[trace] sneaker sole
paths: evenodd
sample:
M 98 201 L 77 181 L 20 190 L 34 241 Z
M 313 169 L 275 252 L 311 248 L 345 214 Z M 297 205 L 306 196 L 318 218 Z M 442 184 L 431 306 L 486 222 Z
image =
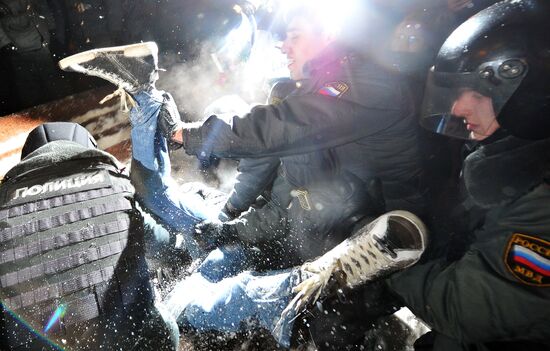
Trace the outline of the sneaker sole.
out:
M 151 55 L 156 56 L 158 53 L 158 48 L 155 42 L 147 42 L 143 43 L 133 44 L 128 45 L 104 48 L 94 49 L 90 50 L 70 56 L 59 61 L 59 68 L 65 71 L 71 70 L 72 66 L 79 65 L 94 59 L 101 53 L 117 51 L 122 52 L 127 57 L 141 57 Z

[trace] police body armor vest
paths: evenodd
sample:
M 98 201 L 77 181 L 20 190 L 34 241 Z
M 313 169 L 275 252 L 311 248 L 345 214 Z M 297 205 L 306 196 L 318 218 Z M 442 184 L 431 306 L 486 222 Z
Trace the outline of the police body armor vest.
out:
M 128 179 L 115 166 L 96 161 L 92 158 L 66 161 L 46 170 L 34 170 L 2 183 L 0 188 L 0 295 L 4 308 L 2 313 L 12 316 L 4 320 L 25 320 L 17 326 L 5 321 L 3 336 L 11 348 L 32 349 L 36 334 L 21 337 L 22 325 L 40 331 L 53 341 L 64 339 L 70 343 L 73 337 L 81 342 L 86 335 L 91 339 L 111 328 L 120 334 L 134 308 L 145 312 L 144 305 L 152 302 L 152 293 L 147 277 L 147 267 L 144 256 L 143 221 L 135 207 L 133 196 L 134 190 Z

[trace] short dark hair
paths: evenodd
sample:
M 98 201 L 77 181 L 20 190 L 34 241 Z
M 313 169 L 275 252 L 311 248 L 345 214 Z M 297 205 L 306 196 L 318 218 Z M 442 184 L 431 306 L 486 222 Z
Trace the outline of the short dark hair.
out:
M 291 21 L 297 17 L 304 18 L 308 20 L 308 24 L 317 32 L 321 32 L 325 30 L 324 25 L 322 19 L 317 10 L 314 6 L 303 4 L 295 4 L 297 5 L 292 5 L 285 11 L 283 20 L 284 20 L 285 29 L 287 29 Z

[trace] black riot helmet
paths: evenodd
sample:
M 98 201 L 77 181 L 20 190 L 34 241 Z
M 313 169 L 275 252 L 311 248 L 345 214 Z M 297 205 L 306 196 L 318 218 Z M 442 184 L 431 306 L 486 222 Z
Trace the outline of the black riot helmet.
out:
M 538 139 L 550 137 L 550 0 L 507 0 L 498 3 L 480 12 L 466 21 L 449 36 L 441 48 L 429 73 L 422 110 L 421 124 L 426 128 L 439 133 L 466 139 L 484 139 L 475 137 L 475 133 L 482 134 L 484 129 L 491 131 L 485 137 L 489 135 L 499 126 L 518 137 L 530 139 Z M 478 115 L 470 121 L 467 110 L 475 99 L 481 103 L 485 103 L 483 116 Z M 465 101 L 469 101 L 465 108 L 460 104 Z
M 33 129 L 29 134 L 22 149 L 21 158 L 22 159 L 39 148 L 51 142 L 61 140 L 71 141 L 81 145 L 87 148 L 96 148 L 97 144 L 93 136 L 82 126 L 76 123 L 70 122 L 51 122 L 49 123 L 45 123 Z

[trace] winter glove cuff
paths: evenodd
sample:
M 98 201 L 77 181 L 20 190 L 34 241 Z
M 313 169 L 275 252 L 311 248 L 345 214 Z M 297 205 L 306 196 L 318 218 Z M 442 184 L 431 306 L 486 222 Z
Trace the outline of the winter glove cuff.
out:
M 183 128 L 184 123 L 181 119 L 181 117 L 176 105 L 172 97 L 168 92 L 163 94 L 164 101 L 160 109 L 158 117 L 158 127 L 163 136 L 169 141 L 171 141 L 173 134 L 177 131 Z

